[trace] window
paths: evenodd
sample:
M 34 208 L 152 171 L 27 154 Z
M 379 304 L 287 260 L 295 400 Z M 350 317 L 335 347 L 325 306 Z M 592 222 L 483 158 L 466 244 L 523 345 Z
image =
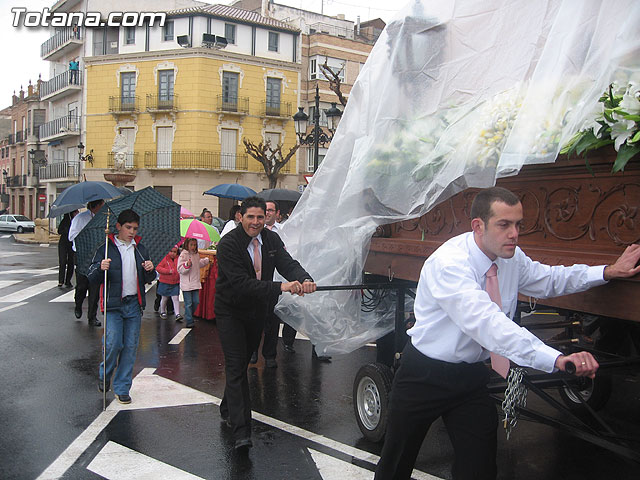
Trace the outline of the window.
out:
M 65 161 L 65 152 L 63 149 L 59 148 L 60 149 L 53 150 L 53 163 L 60 163 Z
M 314 152 L 313 148 L 309 148 L 308 150 L 307 148 L 308 154 L 307 171 L 310 172 L 314 172 Z M 319 149 L 318 160 L 318 166 L 320 166 L 322 162 L 325 157 L 327 149 L 325 148 L 321 148 Z
M 280 78 L 274 78 L 268 77 L 267 80 L 266 103 L 266 108 L 265 115 L 280 116 L 280 102 L 281 80 Z
M 281 139 L 281 137 L 280 133 L 274 132 L 265 132 L 265 143 L 269 142 L 269 147 L 272 149 L 276 149 L 280 143 Z
M 315 80 L 317 77 L 317 60 L 315 59 L 311 59 L 310 62 L 310 79 Z
M 136 72 L 122 72 L 121 75 L 121 110 L 135 110 L 135 98 L 136 76 Z
M 135 36 L 136 28 L 134 27 L 125 27 L 125 44 L 129 45 L 134 44 L 135 44 Z
M 158 70 L 158 82 L 159 88 L 158 95 L 158 108 L 169 108 L 173 106 L 174 92 L 174 70 Z
M 328 124 L 325 110 L 321 107 L 319 110 L 320 115 L 319 120 L 319 125 L 324 127 L 328 126 Z M 314 119 L 315 117 L 315 106 L 310 106 L 309 109 L 309 120 L 308 120 L 311 125 L 313 125 L 315 121 Z
M 166 41 L 173 41 L 174 39 L 174 20 L 170 20 L 165 22 L 165 24 L 163 28 L 163 40 Z
M 221 163 L 220 168 L 224 170 L 235 170 L 236 166 L 236 158 L 237 136 L 238 131 L 235 129 L 223 129 L 221 131 Z
M 228 72 L 223 72 L 222 97 L 222 103 L 223 101 L 222 109 L 228 111 L 237 111 L 238 101 L 238 84 L 239 74 L 235 72 Z
M 231 44 L 235 44 L 236 42 L 236 26 L 237 25 L 225 23 L 225 37 L 228 43 Z
M 279 48 L 279 34 L 275 32 L 269 32 L 268 35 L 268 49 L 269 51 L 278 52 Z
M 157 139 L 157 168 L 170 168 L 172 163 L 172 153 L 173 131 L 173 127 L 157 127 L 156 131 Z
M 153 186 L 154 190 L 159 191 L 157 192 L 161 194 L 170 200 L 172 199 L 172 186 Z

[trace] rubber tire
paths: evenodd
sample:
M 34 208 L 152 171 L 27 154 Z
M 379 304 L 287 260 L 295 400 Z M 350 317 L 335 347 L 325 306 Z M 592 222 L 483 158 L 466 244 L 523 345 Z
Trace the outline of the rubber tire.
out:
M 594 379 L 585 379 L 586 383 L 584 387 L 573 387 L 583 398 L 590 407 L 596 411 L 602 409 L 610 398 L 612 391 L 612 385 L 611 376 L 604 374 L 600 374 Z M 559 388 L 559 392 L 562 399 L 565 404 L 570 410 L 581 413 L 588 411 L 579 400 L 564 386 Z
M 379 442 L 383 440 L 385 435 L 388 417 L 388 404 L 393 378 L 393 373 L 389 367 L 381 363 L 371 363 L 360 368 L 356 375 L 353 386 L 353 403 L 357 424 L 366 439 L 373 442 Z
M 22 226 L 18 226 L 17 229 L 17 233 L 22 234 L 24 232 L 24 228 Z

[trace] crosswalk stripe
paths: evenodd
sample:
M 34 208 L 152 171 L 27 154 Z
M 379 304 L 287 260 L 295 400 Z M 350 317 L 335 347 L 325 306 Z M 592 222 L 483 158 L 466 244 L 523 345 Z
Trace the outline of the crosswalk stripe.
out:
M 0 258 L 5 258 L 22 255 L 28 255 L 31 253 L 29 252 L 0 252 Z
M 53 288 L 57 285 L 57 281 L 51 280 L 47 281 L 44 281 L 21 290 L 17 292 L 0 297 L 0 303 L 14 303 L 21 302 L 27 299 Z
M 49 302 L 58 303 L 62 302 L 63 303 L 74 303 L 75 301 L 75 289 L 70 289 L 69 291 L 49 301 Z
M 7 239 L 5 238 L 9 238 L 12 236 L 10 235 L 2 235 L 0 238 Z
M 173 339 L 168 342 L 168 344 L 172 344 L 177 345 L 175 344 L 180 344 L 185 337 L 190 333 L 191 329 L 192 328 L 182 328 L 174 337 Z
M 50 275 L 57 274 L 57 267 L 53 267 L 48 269 L 20 269 L 12 270 L 0 271 L 0 275 L 17 274 L 29 274 L 39 276 Z
M 27 302 L 19 302 L 21 303 L 16 303 L 11 305 L 5 306 L 7 307 L 0 308 L 0 313 L 22 306 L 27 304 Z
M 20 280 L 0 280 L 0 289 L 3 289 L 10 286 L 20 282 Z
M 133 478 L 150 478 L 180 480 L 204 480 L 200 477 L 192 474 L 114 442 L 110 440 L 101 450 L 87 467 L 87 469 L 109 480 L 121 480 Z

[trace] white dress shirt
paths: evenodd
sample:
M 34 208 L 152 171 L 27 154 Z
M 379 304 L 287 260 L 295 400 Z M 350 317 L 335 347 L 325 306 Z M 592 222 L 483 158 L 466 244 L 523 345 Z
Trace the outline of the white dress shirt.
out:
M 75 239 L 81 231 L 89 222 L 95 215 L 89 210 L 80 213 L 73 218 L 70 227 L 68 235 L 69 240 L 72 244 L 73 251 L 76 251 L 75 243 Z
M 267 228 L 272 231 L 278 233 L 282 228 L 282 224 L 278 222 L 274 222 L 270 229 L 269 226 L 265 225 L 265 228 Z
M 236 222 L 232 220 L 233 221 L 228 221 L 225 225 L 220 235 L 222 239 L 222 237 L 235 228 L 236 228 L 237 224 Z
M 122 297 L 138 294 L 138 289 L 137 274 L 135 256 L 135 247 L 136 243 L 133 239 L 128 245 L 116 236 L 114 239 L 120 253 L 122 265 Z
M 491 352 L 504 356 L 521 366 L 528 366 L 547 372 L 553 372 L 556 359 L 561 353 L 545 344 L 524 328 L 520 327 L 511 320 L 515 314 L 518 292 L 540 298 L 552 297 L 578 292 L 607 282 L 603 278 L 604 266 L 590 267 L 586 265 L 576 265 L 569 267 L 544 265 L 533 261 L 518 248 L 511 259 L 498 258 L 493 262 L 481 251 L 475 242 L 472 231 L 451 239 L 438 248 L 424 263 L 418 284 L 414 308 L 416 323 L 408 332 L 413 345 L 422 353 L 428 357 L 453 363 L 465 362 L 470 363 L 486 360 Z M 484 290 L 485 275 L 492 263 L 497 263 L 502 309 L 492 301 Z

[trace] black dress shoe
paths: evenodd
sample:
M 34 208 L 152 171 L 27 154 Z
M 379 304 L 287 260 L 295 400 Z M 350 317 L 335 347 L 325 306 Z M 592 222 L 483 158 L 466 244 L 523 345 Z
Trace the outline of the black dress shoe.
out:
M 64 286 L 68 288 L 73 288 L 73 285 L 70 283 L 65 283 Z
M 75 308 L 74 313 L 76 318 L 79 319 L 82 317 L 82 307 L 76 305 Z
M 245 452 L 250 448 L 253 446 L 252 442 L 250 438 L 244 438 L 235 441 L 234 448 L 236 451 Z
M 258 359 L 258 353 L 256 350 L 252 355 L 250 359 L 250 364 L 254 364 L 257 363 Z
M 284 344 L 283 345 L 283 350 L 288 353 L 295 353 L 295 350 L 292 345 Z
M 105 389 L 105 385 L 103 385 L 103 381 L 101 380 L 99 380 L 98 384 L 98 388 L 100 392 L 104 393 Z M 110 381 L 106 381 L 106 391 L 108 392 L 110 389 Z
M 90 326 L 94 326 L 98 327 L 102 325 L 100 321 L 96 318 L 92 319 L 90 319 L 89 318 L 88 323 Z
M 329 356 L 321 355 L 317 355 L 317 354 L 316 350 L 314 345 L 312 348 L 312 358 L 324 363 L 331 363 L 331 357 Z
M 266 359 L 265 360 L 265 364 L 266 368 L 277 368 L 277 362 L 275 358 L 268 358 Z

